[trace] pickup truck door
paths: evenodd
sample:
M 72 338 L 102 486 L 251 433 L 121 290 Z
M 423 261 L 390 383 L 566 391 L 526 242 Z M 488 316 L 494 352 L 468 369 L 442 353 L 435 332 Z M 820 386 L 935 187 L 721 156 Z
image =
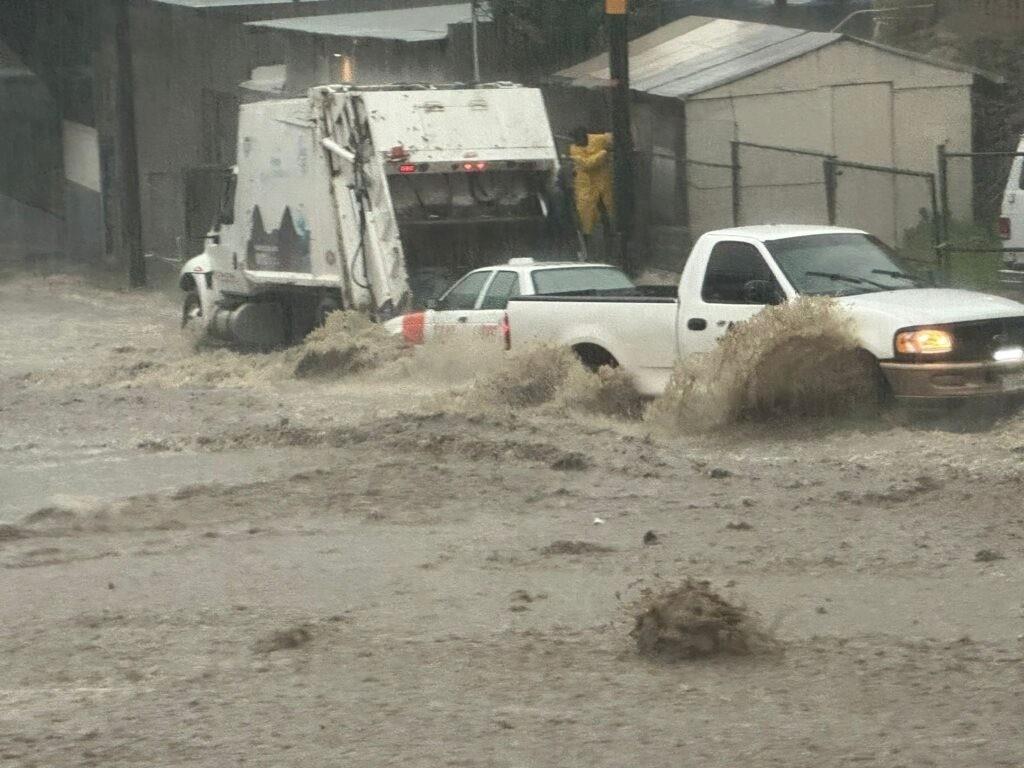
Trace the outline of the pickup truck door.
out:
M 498 336 L 502 319 L 509 299 L 516 296 L 520 295 L 520 279 L 517 272 L 510 270 L 498 270 L 487 286 L 478 308 L 473 312 L 474 328 L 483 336 Z
M 469 273 L 456 283 L 439 299 L 429 319 L 429 335 L 443 335 L 448 334 L 463 335 L 472 332 L 476 319 L 476 310 L 481 300 L 483 292 L 493 276 L 493 270 L 482 270 Z
M 785 295 L 768 263 L 755 245 L 747 242 L 722 240 L 714 245 L 709 255 L 699 292 L 691 291 L 689 295 L 681 297 L 679 338 L 680 354 L 685 355 L 710 351 L 731 326 L 752 317 L 764 308 L 766 293 L 772 296 L 771 303 L 778 303 Z

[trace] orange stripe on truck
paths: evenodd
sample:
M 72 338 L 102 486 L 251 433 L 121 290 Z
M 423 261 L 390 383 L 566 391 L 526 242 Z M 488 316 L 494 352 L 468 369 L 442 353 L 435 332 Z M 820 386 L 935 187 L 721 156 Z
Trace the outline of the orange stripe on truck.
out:
M 417 312 L 404 315 L 402 322 L 402 331 L 403 337 L 408 344 L 422 344 L 424 340 L 424 334 L 426 314 L 423 312 Z

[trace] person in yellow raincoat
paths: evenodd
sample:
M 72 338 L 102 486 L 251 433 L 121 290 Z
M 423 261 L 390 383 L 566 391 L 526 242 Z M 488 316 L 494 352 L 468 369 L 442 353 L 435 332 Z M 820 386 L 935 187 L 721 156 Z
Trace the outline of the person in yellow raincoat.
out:
M 603 217 L 609 220 L 613 212 L 612 199 L 612 168 L 610 152 L 612 147 L 612 134 L 606 133 L 588 134 L 585 128 L 575 128 L 571 135 L 572 141 L 569 151 L 574 167 L 574 188 L 576 205 L 581 229 L 584 235 L 590 235 L 596 222 Z

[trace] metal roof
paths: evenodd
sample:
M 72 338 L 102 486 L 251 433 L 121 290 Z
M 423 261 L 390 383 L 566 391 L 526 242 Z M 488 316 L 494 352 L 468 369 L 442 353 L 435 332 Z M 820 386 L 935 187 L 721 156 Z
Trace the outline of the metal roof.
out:
M 750 22 L 694 16 L 690 16 L 662 27 L 630 43 L 630 85 L 632 90 L 658 96 L 682 99 L 741 79 L 845 39 L 868 45 L 898 55 L 925 61 L 915 54 L 830 32 L 818 32 Z M 610 78 L 606 54 L 563 71 L 554 76 L 555 81 L 585 87 L 606 86 Z M 941 68 L 980 73 L 969 68 L 936 61 L 927 62 Z
M 826 46 L 843 38 L 842 34 L 815 32 L 750 22 L 690 16 L 670 24 L 634 41 L 630 46 L 630 77 L 632 90 L 665 97 L 684 98 L 739 79 Z M 556 77 L 583 86 L 605 85 L 610 77 L 606 56 L 601 56 L 559 73 Z
M 468 23 L 472 20 L 472 6 L 469 2 L 453 4 L 367 12 L 322 15 L 250 22 L 246 26 L 268 29 L 283 30 L 325 36 L 386 39 L 412 42 L 447 39 L 449 24 Z
M 268 5 L 311 4 L 325 2 L 327 0 L 154 0 L 159 3 L 196 9 L 217 8 L 260 5 Z

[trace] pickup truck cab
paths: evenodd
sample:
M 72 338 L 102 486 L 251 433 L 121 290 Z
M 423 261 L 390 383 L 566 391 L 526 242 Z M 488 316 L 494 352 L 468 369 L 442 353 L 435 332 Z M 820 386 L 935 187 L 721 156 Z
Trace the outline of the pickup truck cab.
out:
M 393 334 L 402 334 L 407 342 L 417 344 L 441 335 L 493 335 L 497 339 L 508 300 L 513 297 L 555 293 L 578 294 L 582 293 L 633 290 L 633 283 L 620 269 L 606 264 L 579 262 L 544 262 L 525 257 L 511 259 L 507 263 L 474 270 L 466 274 L 446 291 L 424 311 L 409 313 L 386 322 L 384 327 Z
M 848 313 L 863 349 L 875 359 L 892 394 L 900 398 L 943 398 L 998 394 L 1024 388 L 1024 303 L 971 291 L 926 287 L 903 270 L 888 246 L 861 230 L 816 226 L 767 225 L 713 231 L 700 237 L 686 262 L 675 297 L 604 295 L 515 297 L 507 303 L 507 344 L 554 343 L 572 347 L 586 364 L 623 366 L 642 394 L 653 396 L 663 392 L 677 358 L 710 351 L 733 324 L 747 320 L 767 306 L 805 296 L 833 296 Z

